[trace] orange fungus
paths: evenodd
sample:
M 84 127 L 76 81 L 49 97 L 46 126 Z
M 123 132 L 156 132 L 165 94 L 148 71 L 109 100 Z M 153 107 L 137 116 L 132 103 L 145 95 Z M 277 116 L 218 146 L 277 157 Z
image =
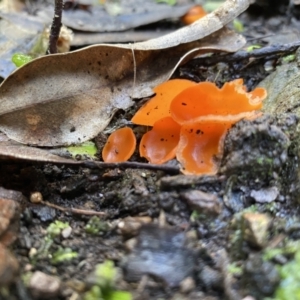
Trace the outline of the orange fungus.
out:
M 113 163 L 126 161 L 131 157 L 135 150 L 136 144 L 136 139 L 132 129 L 128 127 L 124 127 L 113 132 L 109 137 L 102 151 L 102 157 L 104 162 L 108 162 Z
M 187 88 L 196 85 L 196 83 L 188 80 L 182 79 L 173 79 L 175 80 L 170 80 L 159 85 L 154 89 L 156 95 L 151 99 L 143 106 L 139 109 L 132 119 L 131 121 L 135 124 L 149 126 L 153 126 L 155 122 L 164 117 L 170 116 L 170 104 L 174 97 L 181 92 Z
M 182 172 L 186 174 L 215 174 L 219 166 L 218 162 L 223 150 L 223 141 L 226 134 L 232 125 L 243 118 L 253 119 L 259 115 L 257 111 L 262 107 L 262 101 L 267 95 L 265 89 L 257 88 L 248 93 L 241 78 L 224 84 L 223 88 L 218 88 L 214 83 L 204 82 L 198 84 L 185 80 L 172 80 L 159 85 L 155 90 L 156 96 L 137 112 L 132 121 L 137 124 L 154 126 L 153 128 L 142 137 L 139 149 L 140 155 L 152 163 L 161 164 L 175 157 L 182 164 Z
M 181 19 L 182 22 L 186 25 L 192 24 L 194 22 L 203 17 L 207 14 L 205 11 L 202 7 L 198 5 L 191 8 Z
M 232 122 L 208 122 L 204 123 L 185 124 L 181 127 L 180 138 L 180 142 L 179 142 L 176 155 L 177 159 L 182 165 L 182 172 L 185 174 L 216 174 L 218 167 L 217 159 L 222 151 L 223 144 L 223 140 L 228 129 L 232 126 Z
M 156 164 L 161 164 L 171 159 L 175 158 L 176 151 L 179 140 L 180 125 L 175 122 L 171 117 L 166 117 L 159 120 L 154 124 L 153 128 L 142 137 L 139 148 L 141 156 L 146 158 L 150 162 Z
M 262 101 L 266 96 L 266 91 L 262 88 L 257 88 L 250 93 L 246 92 L 242 79 L 238 79 L 231 82 L 227 83 L 220 89 L 214 84 L 209 82 L 203 82 L 186 89 L 176 96 L 171 103 L 170 107 L 171 115 L 175 121 L 181 124 L 189 123 L 210 121 L 212 120 L 220 122 L 225 121 L 232 121 L 236 122 L 241 119 L 247 117 L 251 117 L 258 110 L 262 107 Z

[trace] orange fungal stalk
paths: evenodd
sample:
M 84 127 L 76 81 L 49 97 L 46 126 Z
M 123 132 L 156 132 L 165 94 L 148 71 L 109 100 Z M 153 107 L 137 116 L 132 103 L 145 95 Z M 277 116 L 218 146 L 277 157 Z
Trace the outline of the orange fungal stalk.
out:
M 124 127 L 113 132 L 109 137 L 102 151 L 102 157 L 104 162 L 114 163 L 127 161 L 132 155 L 134 153 L 136 146 L 136 139 L 132 129 L 128 127 Z

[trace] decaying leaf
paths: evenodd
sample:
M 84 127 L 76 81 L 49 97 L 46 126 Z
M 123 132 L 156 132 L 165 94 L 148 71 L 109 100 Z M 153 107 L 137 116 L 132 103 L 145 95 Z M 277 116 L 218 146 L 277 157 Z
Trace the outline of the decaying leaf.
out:
M 42 149 L 31 147 L 26 146 L 9 142 L 0 142 L 0 159 L 8 159 L 17 160 L 34 161 L 47 163 L 64 164 L 81 164 L 78 161 L 61 157 Z
M 42 146 L 54 146 L 78 143 L 91 139 L 106 127 L 117 109 L 126 109 L 132 105 L 132 98 L 141 98 L 151 95 L 153 87 L 168 79 L 178 65 L 201 51 L 215 50 L 220 51 L 236 51 L 244 45 L 245 41 L 243 37 L 222 27 L 248 7 L 250 1 L 236 0 L 227 0 L 222 7 L 191 25 L 163 37 L 136 44 L 116 45 L 95 45 L 72 53 L 50 55 L 32 61 L 19 69 L 6 79 L 0 87 L 0 129 L 6 133 L 9 137 L 22 143 L 26 143 Z
M 98 5 L 92 6 L 87 10 L 78 9 L 74 10 L 74 9 L 67 10 L 63 12 L 63 21 L 66 26 L 79 30 L 93 32 L 106 32 L 121 31 L 156 22 L 169 18 L 178 18 L 184 15 L 193 5 L 191 0 L 189 4 L 181 5 L 177 5 L 172 7 L 166 4 L 159 4 L 152 0 L 134 0 L 130 1 L 126 0 L 117 1 L 117 5 L 112 1 L 108 1 L 103 5 Z

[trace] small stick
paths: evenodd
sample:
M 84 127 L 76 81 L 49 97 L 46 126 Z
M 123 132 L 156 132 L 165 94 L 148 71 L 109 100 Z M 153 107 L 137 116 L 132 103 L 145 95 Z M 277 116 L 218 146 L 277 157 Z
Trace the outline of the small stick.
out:
M 54 15 L 51 27 L 49 39 L 49 47 L 47 51 L 48 54 L 52 54 L 57 53 L 57 42 L 59 37 L 60 31 L 62 24 L 62 14 L 63 4 L 63 0 L 55 0 L 55 4 Z
M 93 161 L 84 161 L 80 163 L 80 165 L 84 165 L 82 166 L 93 169 L 100 168 L 98 169 L 114 168 L 127 169 L 125 168 L 140 169 L 146 169 L 150 170 L 163 171 L 167 173 L 174 174 L 179 174 L 181 170 L 177 167 L 172 166 L 163 164 L 164 165 L 160 165 L 145 163 L 127 161 L 129 162 L 111 163 L 109 163 Z
M 96 216 L 105 216 L 106 214 L 107 213 L 101 212 L 100 212 L 92 210 L 88 210 L 73 208 L 67 208 L 63 207 L 50 203 L 46 201 L 42 201 L 39 203 L 47 206 L 61 211 L 67 213 L 65 212 L 71 213 L 83 215 Z
M 208 57 L 197 58 L 188 63 L 187 65 L 192 64 L 194 67 L 207 66 L 213 65 L 220 62 L 234 62 L 247 59 L 254 58 L 261 58 L 270 56 L 287 54 L 295 52 L 300 46 L 300 40 L 294 43 L 273 45 L 254 50 L 249 52 L 245 51 L 239 51 L 235 53 L 231 54 L 219 55 Z

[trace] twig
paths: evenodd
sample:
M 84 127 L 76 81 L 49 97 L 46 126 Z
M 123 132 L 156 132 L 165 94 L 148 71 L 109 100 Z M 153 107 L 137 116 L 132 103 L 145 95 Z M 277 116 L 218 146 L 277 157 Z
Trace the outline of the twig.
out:
M 57 53 L 57 42 L 59 37 L 60 31 L 62 24 L 61 19 L 62 21 L 62 14 L 63 4 L 63 0 L 55 0 L 55 4 L 54 15 L 52 23 L 51 28 L 49 39 L 49 47 L 47 51 L 48 54 L 52 54 Z
M 73 208 L 67 208 L 63 207 L 50 203 L 46 201 L 42 201 L 39 203 L 55 209 L 59 210 L 63 212 L 73 213 L 76 214 L 94 216 L 105 216 L 106 214 L 107 213 L 101 212 L 100 212 L 92 210 L 88 210 Z
M 124 169 L 128 168 L 139 169 L 146 169 L 159 171 L 163 171 L 167 173 L 174 174 L 179 174 L 181 170 L 177 167 L 166 165 L 159 165 L 146 163 L 132 162 L 111 163 L 100 162 L 92 161 L 84 161 L 80 164 L 85 167 L 93 169 L 97 168 L 101 169 L 112 168 L 117 168 Z
M 197 58 L 188 63 L 187 65 L 192 64 L 194 67 L 207 66 L 213 65 L 220 62 L 234 62 L 247 59 L 254 58 L 260 58 L 277 55 L 287 54 L 295 52 L 300 46 L 300 40 L 294 43 L 273 45 L 251 51 L 250 52 L 244 51 L 239 51 L 232 54 L 218 55 L 210 57 L 205 57 Z

